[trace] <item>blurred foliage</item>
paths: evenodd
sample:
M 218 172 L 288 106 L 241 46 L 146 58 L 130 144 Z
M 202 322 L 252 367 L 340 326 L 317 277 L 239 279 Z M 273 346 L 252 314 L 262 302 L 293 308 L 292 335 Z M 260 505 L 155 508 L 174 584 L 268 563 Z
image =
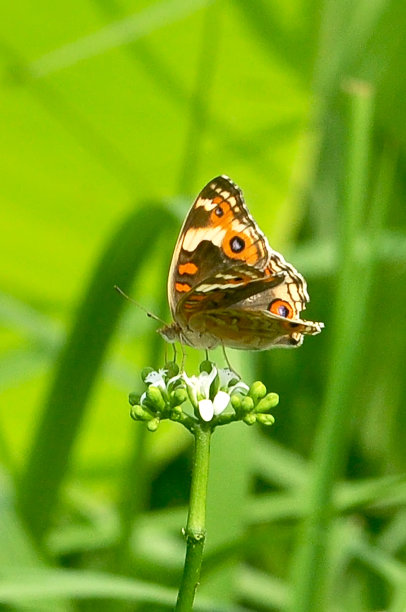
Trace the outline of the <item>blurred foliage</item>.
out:
M 213 176 L 226 172 L 243 188 L 250 209 L 272 244 L 306 275 L 312 300 L 307 316 L 327 323 L 321 336 L 307 339 L 300 350 L 244 354 L 230 350 L 230 359 L 248 381 L 259 378 L 282 399 L 271 431 L 234 425 L 216 433 L 213 440 L 206 557 L 196 610 L 405 611 L 406 603 L 405 376 L 406 340 L 405 317 L 406 285 L 405 131 L 406 5 L 402 0 L 293 0 L 288 3 L 235 0 L 93 0 L 56 3 L 19 1 L 2 5 L 0 24 L 1 219 L 0 380 L 1 393 L 0 602 L 22 610 L 164 610 L 172 607 L 182 568 L 184 547 L 180 529 L 184 525 L 188 495 L 191 440 L 178 426 L 166 422 L 152 435 L 128 418 L 127 393 L 140 386 L 139 372 L 145 365 L 162 366 L 165 348 L 155 333 L 156 324 L 112 290 L 118 283 L 147 308 L 167 319 L 166 278 L 172 249 L 183 217 L 198 191 Z M 192 372 L 202 355 L 190 348 L 186 368 Z

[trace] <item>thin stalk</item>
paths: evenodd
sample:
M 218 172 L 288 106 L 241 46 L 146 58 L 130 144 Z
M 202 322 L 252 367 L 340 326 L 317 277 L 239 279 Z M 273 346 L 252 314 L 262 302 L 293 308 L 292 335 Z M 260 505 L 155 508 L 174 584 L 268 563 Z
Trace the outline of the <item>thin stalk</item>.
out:
M 220 19 L 221 11 L 217 2 L 213 7 L 208 7 L 205 13 L 201 40 L 195 76 L 195 83 L 190 102 L 185 147 L 180 169 L 179 186 L 179 192 L 186 194 L 193 192 L 194 183 L 198 170 L 203 148 L 203 141 L 206 134 L 209 120 L 209 106 L 210 98 L 218 56 L 221 27 Z M 212 33 L 216 31 L 216 44 L 212 45 Z
M 196 426 L 194 433 L 195 442 L 188 519 L 185 533 L 187 545 L 184 569 L 175 611 L 184 612 L 192 610 L 196 589 L 199 582 L 206 534 L 206 505 L 209 465 L 211 428 L 206 425 L 202 424 Z
M 345 190 L 341 215 L 342 227 L 339 254 L 341 266 L 337 283 L 336 308 L 334 323 L 332 349 L 325 401 L 316 437 L 313 461 L 314 468 L 308 496 L 308 512 L 299 537 L 295 566 L 293 594 L 289 609 L 295 612 L 317 612 L 325 609 L 324 602 L 328 566 L 329 534 L 333 514 L 332 501 L 332 490 L 340 472 L 349 428 L 351 404 L 350 395 L 357 363 L 355 348 L 360 340 L 360 331 L 366 315 L 367 298 L 362 280 L 363 270 L 357 263 L 356 246 L 362 223 L 368 179 L 368 158 L 370 150 L 370 135 L 372 124 L 372 92 L 366 83 L 352 82 L 348 89 L 350 96 L 350 127 L 348 149 L 348 161 Z

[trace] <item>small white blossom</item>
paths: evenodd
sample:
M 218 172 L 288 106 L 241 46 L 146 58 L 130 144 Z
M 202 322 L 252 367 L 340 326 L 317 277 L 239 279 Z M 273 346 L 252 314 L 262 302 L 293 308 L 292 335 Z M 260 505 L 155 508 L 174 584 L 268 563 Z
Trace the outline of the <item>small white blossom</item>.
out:
M 184 372 L 182 376 L 188 388 L 190 397 L 193 404 L 196 405 L 198 404 L 199 400 L 205 399 L 209 399 L 210 387 L 217 374 L 217 369 L 214 365 L 209 375 L 206 371 L 201 372 L 199 376 L 192 376 L 190 377 Z
M 236 381 L 237 375 L 232 370 L 228 368 L 220 369 L 218 371 L 220 383 L 220 389 L 225 390 L 229 393 L 236 392 L 240 392 L 245 394 L 249 391 L 249 387 L 243 381 L 239 380 L 232 385 L 229 384 L 233 381 Z

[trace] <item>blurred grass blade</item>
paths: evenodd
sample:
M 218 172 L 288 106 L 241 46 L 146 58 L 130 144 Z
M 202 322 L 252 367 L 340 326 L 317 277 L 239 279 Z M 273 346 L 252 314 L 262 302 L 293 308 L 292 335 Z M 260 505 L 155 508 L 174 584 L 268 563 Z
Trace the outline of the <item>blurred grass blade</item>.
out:
M 267 482 L 288 488 L 294 488 L 301 487 L 308 478 L 309 469 L 307 463 L 300 456 L 281 444 L 271 438 L 265 439 L 261 432 L 254 431 L 255 443 L 252 450 L 254 467 L 257 475 Z
M 269 610 L 279 610 L 283 609 L 287 602 L 289 593 L 287 585 L 277 578 L 268 574 L 244 565 L 239 572 L 238 588 L 238 592 L 245 602 L 249 603 L 252 609 Z
M 183 151 L 179 182 L 179 193 L 186 193 L 192 192 L 203 149 L 203 140 L 207 131 L 211 94 L 214 83 L 216 65 L 218 65 L 218 54 L 221 43 L 222 28 L 221 23 L 221 10 L 217 4 L 206 9 L 194 82 L 194 87 L 188 111 L 189 113 L 185 145 Z M 212 34 L 215 30 L 216 34 L 216 45 L 212 45 Z
M 0 586 L 0 602 L 4 604 L 15 604 L 34 601 L 38 599 L 42 600 L 61 596 L 75 599 L 94 598 L 105 598 L 124 599 L 130 601 L 156 603 L 171 605 L 175 601 L 176 595 L 174 591 L 157 585 L 144 583 L 100 573 L 70 570 L 19 570 L 15 572 L 9 570 L 3 577 Z
M 361 561 L 372 568 L 376 573 L 384 577 L 385 579 L 392 587 L 401 585 L 406 588 L 406 565 L 393 557 L 381 549 L 370 545 L 367 543 L 361 533 L 358 538 L 352 540 L 351 547 L 353 555 Z
M 41 421 L 30 451 L 19 488 L 19 504 L 23 516 L 35 539 L 40 541 L 48 528 L 60 486 L 68 465 L 71 450 L 79 431 L 85 407 L 112 335 L 125 302 L 113 289 L 115 283 L 128 293 L 143 263 L 158 240 L 160 232 L 172 230 L 175 219 L 166 206 L 151 203 L 143 206 L 126 219 L 107 246 L 100 259 L 81 303 L 70 335 L 59 359 L 55 376 L 46 398 Z M 155 222 L 159 217 L 160 223 Z
M 117 22 L 108 25 L 96 32 L 52 51 L 34 61 L 29 64 L 29 70 L 32 76 L 39 78 L 46 76 L 75 64 L 80 61 L 96 56 L 152 33 L 158 29 L 185 17 L 214 1 L 212 0 L 196 0 L 192 3 L 187 0 L 162 0 L 156 2 L 140 11 Z
M 0 584 L 0 603 L 6 604 L 17 605 L 21 602 L 32 602 L 49 598 L 62 597 L 68 597 L 76 600 L 91 599 L 107 599 L 124 600 L 130 602 L 151 603 L 169 606 L 172 610 L 176 597 L 176 591 L 159 585 L 98 572 L 59 569 L 55 570 L 27 570 L 9 571 Z M 195 610 L 205 612 L 237 612 L 242 609 L 238 607 L 231 608 L 225 605 L 219 604 L 210 598 L 199 598 L 194 607 Z
M 38 554 L 16 511 L 14 500 L 14 494 L 9 478 L 0 470 L 0 513 L 1 517 L 0 526 L 0 575 L 2 579 L 11 570 L 18 572 L 22 570 L 25 571 L 29 568 L 33 570 L 46 569 L 45 561 Z M 67 612 L 71 609 L 69 605 L 63 602 L 61 597 L 61 601 L 54 600 L 46 602 L 38 601 L 34 604 L 28 601 L 19 605 L 19 610 L 23 611 L 34 610 L 37 612 Z
M 332 346 L 324 407 L 315 440 L 314 469 L 308 495 L 309 513 L 304 522 L 298 541 L 296 558 L 294 562 L 294 577 L 291 607 L 292 612 L 315 612 L 326 609 L 324 600 L 329 529 L 332 521 L 332 497 L 333 487 L 345 455 L 345 445 L 349 425 L 351 404 L 350 398 L 351 386 L 354 382 L 353 375 L 357 366 L 355 348 L 360 340 L 361 325 L 364 320 L 367 301 L 363 283 L 363 269 L 356 261 L 356 243 L 362 224 L 368 183 L 367 164 L 370 151 L 370 136 L 372 124 L 372 91 L 366 83 L 351 82 L 349 89 L 351 115 L 348 148 L 347 171 L 342 213 L 342 226 L 339 248 L 341 265 L 337 288 Z
M 77 111 L 71 101 L 52 84 L 44 80 L 32 79 L 28 67 L 28 62 L 22 54 L 9 44 L 0 39 L 0 56 L 4 57 L 7 64 L 6 85 L 11 86 L 24 86 L 29 93 L 41 104 L 51 117 L 57 120 L 64 131 L 72 135 L 75 140 L 97 160 L 101 163 L 105 171 L 116 176 L 120 182 L 125 184 L 132 194 L 136 192 L 138 166 L 126 156 L 120 150 L 110 139 L 105 137 L 102 130 L 91 123 L 83 113 Z

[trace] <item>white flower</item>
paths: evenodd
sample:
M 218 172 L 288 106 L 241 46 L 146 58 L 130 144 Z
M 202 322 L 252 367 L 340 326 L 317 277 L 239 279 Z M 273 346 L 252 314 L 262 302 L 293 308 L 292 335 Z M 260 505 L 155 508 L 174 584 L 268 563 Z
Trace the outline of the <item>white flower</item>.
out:
M 193 404 L 197 407 L 199 400 L 205 399 L 209 399 L 210 387 L 217 374 L 217 369 L 214 365 L 209 375 L 206 371 L 201 372 L 199 376 L 194 376 L 188 377 L 184 371 L 182 376 L 188 388 L 190 398 Z
M 237 375 L 233 371 L 228 368 L 225 368 L 218 371 L 220 383 L 220 389 L 227 390 L 228 393 L 235 392 L 240 392 L 245 394 L 249 391 L 249 387 L 243 381 L 239 380 L 234 384 L 230 386 L 230 384 L 233 380 L 236 381 Z
M 206 422 L 210 421 L 213 417 L 218 415 L 222 413 L 226 408 L 229 404 L 230 398 L 229 394 L 223 391 L 219 391 L 214 398 L 213 401 L 207 398 L 203 399 L 198 402 L 198 407 L 201 418 Z

